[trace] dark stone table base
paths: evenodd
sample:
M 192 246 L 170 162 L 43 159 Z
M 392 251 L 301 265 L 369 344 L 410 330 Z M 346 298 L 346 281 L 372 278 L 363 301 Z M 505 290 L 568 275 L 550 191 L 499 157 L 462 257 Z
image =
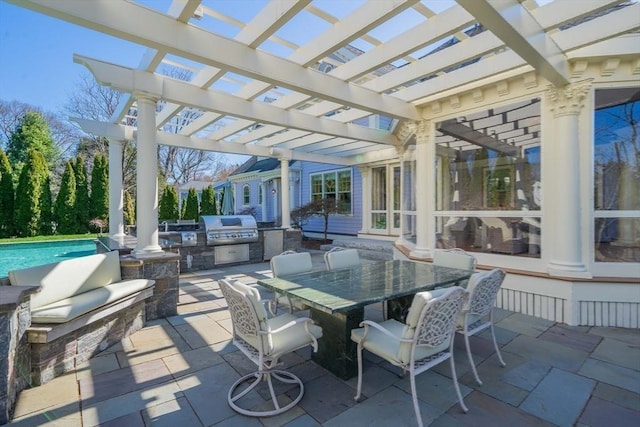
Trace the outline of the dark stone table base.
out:
M 387 307 L 386 306 L 387 319 L 394 319 L 403 323 L 405 323 L 408 312 L 411 305 L 413 301 L 414 295 L 409 295 L 400 297 L 386 301 Z
M 318 342 L 318 351 L 312 354 L 312 359 L 317 363 L 325 368 L 340 378 L 345 380 L 353 377 L 357 375 L 357 345 L 351 340 L 350 336 L 352 328 L 358 328 L 360 323 L 364 318 L 364 308 L 359 308 L 343 313 L 330 314 L 313 308 L 310 308 L 311 317 L 323 330 L 323 336 Z

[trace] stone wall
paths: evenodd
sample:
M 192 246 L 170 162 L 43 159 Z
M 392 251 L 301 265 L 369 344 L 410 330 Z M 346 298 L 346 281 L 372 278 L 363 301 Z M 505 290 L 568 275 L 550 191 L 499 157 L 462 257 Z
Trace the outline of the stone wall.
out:
M 78 366 L 97 354 L 143 327 L 145 322 L 145 301 L 141 301 L 130 306 L 47 343 L 31 343 L 31 377 L 32 385 L 41 385 L 56 377 L 68 372 L 73 372 Z
M 164 254 L 147 258 L 135 258 L 131 255 L 121 256 L 121 272 L 123 280 L 130 279 L 137 279 L 142 278 L 155 280 L 155 284 L 153 296 L 147 300 L 146 307 L 146 320 L 150 320 L 172 316 L 177 314 L 178 293 L 180 268 L 180 255 L 172 252 L 165 252 Z
M 18 393 L 30 385 L 30 374 L 31 356 L 26 331 L 30 324 L 30 295 L 38 289 L 38 287 L 6 287 L 0 295 L 0 425 L 7 423 L 11 418 Z

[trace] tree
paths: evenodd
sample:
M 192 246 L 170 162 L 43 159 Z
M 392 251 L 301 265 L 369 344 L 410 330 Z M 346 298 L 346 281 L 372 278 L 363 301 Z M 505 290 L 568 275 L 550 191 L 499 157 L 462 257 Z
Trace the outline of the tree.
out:
M 202 190 L 200 207 L 201 215 L 217 215 L 215 200 L 215 194 L 213 186 L 209 185 Z
M 78 233 L 86 233 L 88 230 L 88 226 L 90 217 L 89 210 L 89 194 L 87 178 L 87 171 L 85 161 L 83 157 L 77 155 L 73 169 L 75 174 L 76 188 L 76 200 L 75 204 L 76 218 L 76 229 Z
M 23 116 L 15 130 L 12 134 L 7 145 L 7 154 L 11 163 L 14 168 L 14 173 L 19 173 L 27 159 L 29 150 L 34 149 L 42 154 L 47 166 L 47 170 L 54 170 L 56 162 L 59 156 L 59 152 L 50 133 L 49 125 L 41 113 L 33 111 L 29 111 Z
M 344 212 L 344 210 L 336 200 L 332 198 L 319 198 L 314 200 L 313 200 L 297 209 L 292 212 L 292 217 L 297 218 L 293 221 L 304 221 L 312 216 L 321 216 L 324 220 L 324 240 L 327 241 L 329 219 L 331 215 Z M 297 224 L 302 228 L 301 222 Z
M 227 158 L 222 154 L 209 151 L 191 149 L 172 146 L 159 146 L 158 153 L 160 173 L 169 183 L 182 184 L 192 181 L 199 181 L 206 180 L 217 181 L 222 180 L 218 177 L 227 167 Z M 202 115 L 202 111 L 187 108 L 182 111 L 163 126 L 164 131 L 170 133 L 178 133 L 186 126 Z M 175 79 L 185 81 L 192 81 L 193 72 L 164 63 L 159 72 Z M 175 108 L 169 105 L 162 108 Z M 161 106 L 165 101 L 160 101 Z
M 18 236 L 29 237 L 38 235 L 41 223 L 41 194 L 44 182 L 48 174 L 46 162 L 43 155 L 31 147 L 28 152 L 26 160 L 20 174 L 16 191 L 21 196 L 16 198 L 15 205 L 15 223 Z
M 40 199 L 41 211 L 39 235 L 50 235 L 54 234 L 54 230 L 53 225 L 54 221 L 53 212 L 53 206 L 51 188 L 51 179 L 48 173 L 42 184 L 42 189 Z
M 108 163 L 106 157 L 103 155 L 96 155 L 93 161 L 93 167 L 91 175 L 90 190 L 90 218 L 108 220 L 109 203 L 108 196 Z
M 166 186 L 161 197 L 160 205 L 159 210 L 159 220 L 177 220 L 179 217 L 179 213 L 178 206 L 179 202 L 178 198 L 178 194 L 176 190 L 173 186 Z
M 193 187 L 188 190 L 187 198 L 185 204 L 183 219 L 190 220 L 198 221 L 199 217 L 199 207 L 198 198 L 196 190 Z
M 66 119 L 67 115 L 60 115 L 44 111 L 37 107 L 24 103 L 16 101 L 9 102 L 0 100 L 0 147 L 5 147 L 12 135 L 27 112 L 38 112 L 44 117 L 49 126 L 50 132 L 56 146 L 62 157 L 68 154 L 76 147 L 78 139 L 80 135 L 77 127 L 70 124 Z
M 125 225 L 131 225 L 135 224 L 136 213 L 134 204 L 133 199 L 128 190 L 124 190 L 123 194 L 124 210 L 123 214 L 124 218 Z
M 66 164 L 64 173 L 62 177 L 60 189 L 55 202 L 54 211 L 54 217 L 57 223 L 57 232 L 61 234 L 72 234 L 76 232 L 76 223 L 77 219 L 76 212 L 76 184 L 75 175 L 71 159 Z
M 12 169 L 7 156 L 5 152 L 0 149 L 0 237 L 9 237 L 13 235 L 14 231 L 14 190 Z

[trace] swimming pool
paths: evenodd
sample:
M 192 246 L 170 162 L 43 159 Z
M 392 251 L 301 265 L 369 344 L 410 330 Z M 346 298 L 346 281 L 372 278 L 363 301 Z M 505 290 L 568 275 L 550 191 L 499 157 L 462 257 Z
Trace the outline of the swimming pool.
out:
M 90 255 L 96 253 L 96 247 L 93 239 L 71 240 L 40 242 L 16 243 L 0 244 L 0 277 L 6 277 L 9 270 L 19 269 L 56 262 L 64 259 L 75 258 Z

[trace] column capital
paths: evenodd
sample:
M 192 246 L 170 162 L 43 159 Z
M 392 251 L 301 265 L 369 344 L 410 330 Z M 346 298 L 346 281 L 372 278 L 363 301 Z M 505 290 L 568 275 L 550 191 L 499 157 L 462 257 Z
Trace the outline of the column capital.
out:
M 563 87 L 549 86 L 546 92 L 546 98 L 549 104 L 550 110 L 555 118 L 567 115 L 577 115 L 584 106 L 586 97 L 592 86 L 591 80 L 574 83 L 571 83 Z
M 425 120 L 427 119 L 417 122 L 416 129 L 416 140 L 417 144 L 425 144 L 430 140 L 431 134 L 433 131 L 433 124 L 431 120 Z
M 366 166 L 361 165 L 357 166 L 357 167 L 362 177 L 368 176 L 370 170 L 370 166 Z
M 148 102 L 157 103 L 159 99 L 157 95 L 153 95 L 149 93 L 140 91 L 132 92 L 132 96 L 139 102 Z
M 416 133 L 417 126 L 417 122 L 413 121 L 409 121 L 405 120 L 400 122 L 396 129 L 396 133 L 397 137 L 401 144 L 405 144 L 408 139 Z

